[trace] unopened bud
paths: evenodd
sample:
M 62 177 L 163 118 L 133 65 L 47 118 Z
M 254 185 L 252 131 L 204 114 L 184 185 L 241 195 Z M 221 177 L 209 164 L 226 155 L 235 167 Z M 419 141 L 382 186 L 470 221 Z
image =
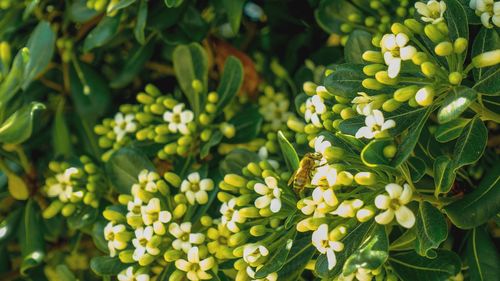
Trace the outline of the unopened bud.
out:
M 164 177 L 165 180 L 174 187 L 179 187 L 181 183 L 182 180 L 181 179 L 178 175 L 172 172 L 166 172 L 163 177 Z
M 461 73 L 459 72 L 453 72 L 449 74 L 449 82 L 454 85 L 459 85 L 461 82 L 463 78 Z
M 397 152 L 397 147 L 394 145 L 389 145 L 385 147 L 384 146 L 383 153 L 384 157 L 389 158 L 387 159 L 392 159 L 395 155 Z
M 236 130 L 234 125 L 226 122 L 221 124 L 220 129 L 223 135 L 227 138 L 229 138 L 229 139 L 234 137 L 236 133 Z
M 358 172 L 354 177 L 355 182 L 360 185 L 364 185 L 366 186 L 373 185 L 376 183 L 377 179 L 376 175 L 374 173 L 368 172 Z
M 203 86 L 201 81 L 199 80 L 193 80 L 191 85 L 194 91 L 199 94 L 200 93 L 203 91 Z
M 432 24 L 429 24 L 425 26 L 424 31 L 427 36 L 432 42 L 437 43 L 441 42 L 444 38 L 444 36 L 441 32 L 436 26 Z
M 416 20 L 414 19 L 407 19 L 404 21 L 404 25 L 412 31 L 413 33 L 418 34 L 423 34 L 424 30 L 424 29 L 423 25 Z
M 356 212 L 356 216 L 357 220 L 363 223 L 369 221 L 375 214 L 373 207 L 366 207 L 361 209 L 360 209 Z
M 415 99 L 418 104 L 422 106 L 427 106 L 431 105 L 434 99 L 434 90 L 432 87 L 428 86 L 422 88 L 418 91 L 417 92 L 415 96 Z
M 396 76 L 396 78 L 390 78 L 387 71 L 380 71 L 376 73 L 375 77 L 377 81 L 383 84 L 388 85 L 394 85 L 398 84 L 399 80 Z
M 452 43 L 447 41 L 443 41 L 436 45 L 434 50 L 437 55 L 440 56 L 447 56 L 453 53 L 453 47 Z
M 338 172 L 336 184 L 337 183 L 341 185 L 348 186 L 352 184 L 354 178 L 352 174 L 350 172 L 344 171 Z
M 387 67 L 385 65 L 381 64 L 371 64 L 363 67 L 363 71 L 365 75 L 369 76 L 373 76 L 378 72 L 383 70 Z
M 500 49 L 496 49 L 496 50 L 486 52 L 476 56 L 472 59 L 472 64 L 473 62 L 474 67 L 479 68 L 487 67 L 495 65 L 499 63 L 500 63 Z
M 412 58 L 412 62 L 416 65 L 420 65 L 429 60 L 429 59 L 426 53 L 424 52 L 417 52 Z
M 384 59 L 380 51 L 365 51 L 362 56 L 363 60 L 374 63 L 384 63 Z
M 391 112 L 399 108 L 402 104 L 403 103 L 399 102 L 392 98 L 386 101 L 382 104 L 382 109 L 387 112 Z
M 453 46 L 454 52 L 458 54 L 460 54 L 464 52 L 467 49 L 468 45 L 468 40 L 464 38 L 457 38 L 454 43 Z
M 303 89 L 305 93 L 309 96 L 312 96 L 316 94 L 316 90 L 317 86 L 315 83 L 308 81 L 303 84 Z
M 367 78 L 362 81 L 362 86 L 367 89 L 374 90 L 380 90 L 385 86 L 379 82 L 375 79 L 371 78 Z
M 412 35 L 412 31 L 406 26 L 400 23 L 393 23 L 391 27 L 391 32 L 395 34 L 402 33 L 406 34 L 406 35 L 410 36 Z
M 421 70 L 423 74 L 427 77 L 432 78 L 435 74 L 437 69 L 436 65 L 431 62 L 423 62 L 425 63 L 421 64 Z

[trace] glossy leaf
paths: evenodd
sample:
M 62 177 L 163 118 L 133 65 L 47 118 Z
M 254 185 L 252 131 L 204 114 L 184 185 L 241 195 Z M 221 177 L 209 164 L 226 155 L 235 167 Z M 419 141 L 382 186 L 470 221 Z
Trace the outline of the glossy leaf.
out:
M 122 148 L 113 154 L 106 163 L 106 170 L 112 185 L 118 192 L 127 194 L 129 193 L 132 185 L 137 182 L 137 177 L 142 170 L 147 169 L 151 171 L 155 170 L 154 166 L 146 156 L 142 153 L 133 149 L 127 148 Z
M 257 162 L 260 160 L 257 154 L 243 149 L 234 149 L 225 157 L 223 161 L 220 162 L 220 167 L 221 173 L 225 174 L 236 173 L 240 173 L 243 167 L 246 167 L 249 162 Z
M 391 254 L 389 261 L 395 272 L 402 281 L 427 280 L 446 280 L 451 277 L 457 275 L 461 269 L 461 262 L 459 257 L 454 252 L 438 249 L 440 250 L 436 250 L 436 257 L 432 259 L 420 256 L 414 251 L 403 252 Z
M 122 88 L 126 86 L 133 81 L 134 77 L 135 79 L 139 73 L 143 68 L 147 61 L 152 57 L 155 45 L 153 39 L 146 44 L 147 45 L 138 46 L 128 59 L 125 64 L 123 68 L 120 72 L 116 78 L 111 81 L 110 86 L 113 88 Z
M 474 191 L 466 195 L 461 199 L 454 202 L 444 208 L 445 212 L 454 225 L 462 229 L 470 229 L 483 224 L 500 212 L 500 205 L 497 203 L 500 202 L 500 164 L 497 163 L 494 167 L 491 168 Z
M 439 125 L 436 130 L 435 135 L 435 139 L 441 143 L 445 143 L 453 140 L 459 137 L 464 128 L 470 120 L 468 119 L 462 118 L 458 118 L 444 124 Z
M 59 280 L 64 281 L 77 281 L 76 277 L 74 275 L 71 271 L 66 264 L 60 264 L 56 266 L 56 272 L 59 279 Z
M 425 174 L 426 169 L 426 165 L 425 161 L 418 157 L 414 156 L 410 156 L 407 161 L 408 167 L 410 171 L 411 178 L 413 182 L 418 182 Z
M 480 158 L 484 151 L 488 137 L 488 130 L 484 124 L 484 123 L 479 117 L 475 117 L 464 129 L 458 139 L 453 152 L 453 163 L 455 170 L 465 165 L 474 163 Z
M 22 208 L 18 208 L 14 210 L 12 210 L 5 218 L 4 217 L 0 223 L 0 245 L 4 245 L 14 237 L 16 233 L 16 231 L 19 225 L 21 216 L 23 213 Z
M 416 233 L 415 229 L 409 229 L 400 236 L 390 244 L 389 250 L 392 251 L 403 251 L 414 250 L 415 246 L 414 245 L 417 238 L 416 237 Z
M 278 279 L 286 281 L 295 281 L 304 269 L 308 262 L 317 251 L 315 247 L 311 243 L 311 239 L 309 235 L 301 238 L 296 238 L 285 263 L 281 269 L 278 273 Z M 298 237 L 301 234 L 297 234 Z
M 451 158 L 445 155 L 443 155 L 436 158 L 434 164 L 433 170 L 434 174 L 435 190 L 435 194 L 436 198 L 440 194 L 449 192 L 455 180 L 456 175 L 455 172 L 455 167 L 453 162 Z
M 348 1 L 342 0 L 324 0 L 326 1 L 321 1 L 319 6 L 315 12 L 315 17 L 317 22 L 322 29 L 329 33 L 338 33 L 340 32 L 339 28 L 340 24 L 347 21 L 347 15 L 354 13 L 359 13 L 359 10 L 352 4 Z
M 486 71 L 484 73 L 479 81 L 474 85 L 473 89 L 485 95 L 494 96 L 500 96 L 500 66 L 496 66 L 492 67 Z
M 437 249 L 442 242 L 447 238 L 448 233 L 448 229 L 446 221 L 442 213 L 430 203 L 424 201 L 420 203 L 417 216 L 416 217 L 416 222 L 415 226 L 416 230 L 417 238 L 415 242 L 415 251 L 422 256 L 425 256 L 429 258 L 435 258 L 436 254 L 432 249 Z
M 366 62 L 361 58 L 364 52 L 372 49 L 372 36 L 369 32 L 362 30 L 357 29 L 350 33 L 347 41 L 345 46 L 344 53 L 345 59 L 347 63 L 359 64 L 363 64 Z
M 374 270 L 383 265 L 386 261 L 389 255 L 388 251 L 389 243 L 387 235 L 384 226 L 376 224 L 371 231 L 366 241 L 364 241 L 360 248 L 353 253 L 346 261 L 343 267 L 343 275 L 349 275 L 355 272 L 359 268 Z
M 56 156 L 63 156 L 67 158 L 72 154 L 73 150 L 73 146 L 71 140 L 71 134 L 69 130 L 68 125 L 66 121 L 64 109 L 66 104 L 64 100 L 61 100 L 58 105 L 54 118 L 54 124 L 53 122 L 52 132 L 53 148 Z
M 438 120 L 440 124 L 446 123 L 455 119 L 459 117 L 469 106 L 476 98 L 477 94 L 473 89 L 467 87 L 461 86 L 462 87 L 455 88 L 449 92 L 437 114 Z
M 136 39 L 139 43 L 143 45 L 146 43 L 145 36 L 145 29 L 148 16 L 148 7 L 147 0 L 140 0 L 140 3 L 138 8 L 137 19 L 136 24 L 134 28 L 134 34 Z
M 299 158 L 294 148 L 291 144 L 286 138 L 280 130 L 278 133 L 278 142 L 286 164 L 289 170 L 296 171 L 299 167 Z
M 395 144 L 392 139 L 377 139 L 369 142 L 363 149 L 361 153 L 361 158 L 364 164 L 370 167 L 376 167 L 380 165 L 389 166 L 391 161 L 383 155 L 383 151 L 386 146 Z
M 90 9 L 87 7 L 86 0 L 74 0 L 76 1 L 72 1 L 71 5 L 68 10 L 68 17 L 74 22 L 79 23 L 83 23 L 98 15 L 98 13 L 96 10 Z
M 243 80 L 244 73 L 243 72 L 243 66 L 240 61 L 240 60 L 233 56 L 229 56 L 226 60 L 224 66 L 222 77 L 218 87 L 217 92 L 219 100 L 217 103 L 218 112 L 222 112 L 223 108 L 237 95 L 240 90 Z
M 44 105 L 36 102 L 32 102 L 31 104 L 26 105 L 17 111 L 8 118 L 4 123 L 0 125 L 0 143 L 18 144 L 25 141 L 31 136 L 33 128 L 33 123 L 35 119 L 35 113 L 39 110 L 45 109 Z
M 184 0 L 164 0 L 166 6 L 170 8 L 174 8 L 180 6 L 182 4 Z
M 204 100 L 205 96 L 201 94 L 207 92 L 208 68 L 208 61 L 206 53 L 200 45 L 196 43 L 194 43 L 187 45 L 181 45 L 175 48 L 173 55 L 173 62 L 176 75 L 181 88 L 186 96 L 193 111 L 196 117 L 200 114 L 202 106 L 204 105 Z M 192 86 L 194 80 L 200 80 L 203 89 L 201 93 L 196 93 Z
M 68 226 L 72 229 L 81 229 L 94 223 L 99 215 L 99 210 L 90 206 L 87 205 L 77 210 L 68 218 Z
M 0 108 L 4 107 L 16 94 L 21 88 L 24 76 L 24 70 L 26 65 L 28 61 L 29 56 L 26 49 L 18 52 L 13 61 L 12 65 L 8 74 L 3 80 L 0 84 Z
M 356 97 L 358 92 L 366 92 L 367 90 L 362 86 L 362 82 L 366 77 L 362 70 L 364 65 L 354 64 L 343 64 L 334 66 L 333 72 L 328 76 L 324 79 L 324 84 L 327 90 L 332 94 L 351 99 Z
M 243 7 L 245 3 L 245 0 L 223 0 L 222 2 L 226 10 L 230 25 L 232 30 L 234 34 L 237 34 L 239 30 L 242 15 L 243 11 Z
M 88 52 L 95 48 L 104 46 L 107 43 L 114 37 L 118 30 L 119 25 L 121 16 L 120 13 L 112 17 L 107 16 L 102 19 L 99 23 L 86 37 L 84 41 L 83 48 L 84 52 Z
M 209 153 L 210 149 L 220 143 L 220 142 L 223 138 L 223 135 L 220 130 L 216 130 L 212 132 L 212 134 L 207 142 L 202 145 L 200 152 L 200 158 L 205 158 Z
M 284 234 L 282 238 L 275 242 L 278 247 L 273 254 L 272 253 L 267 262 L 255 273 L 255 278 L 265 278 L 270 274 L 274 272 L 278 272 L 284 265 L 291 251 L 296 233 L 295 228 Z
M 479 227 L 471 230 L 467 241 L 466 252 L 466 256 L 469 267 L 469 272 L 471 280 L 483 281 L 494 280 L 500 276 L 500 258 L 495 245 L 486 231 L 484 227 Z
M 30 269 L 31 269 L 42 263 L 45 255 L 45 248 L 44 250 L 45 243 L 43 238 L 43 234 L 40 214 L 40 210 L 34 200 L 29 200 L 26 205 L 20 227 L 19 236 L 19 240 L 21 247 L 22 260 L 21 262 L 20 271 L 22 275 L 26 275 Z
M 118 275 L 122 270 L 126 269 L 129 265 L 125 264 L 120 261 L 118 257 L 100 256 L 98 257 L 93 257 L 90 262 L 90 267 L 93 271 L 95 273 L 100 276 L 105 276 Z
M 45 21 L 41 21 L 33 31 L 27 44 L 27 48 L 29 49 L 30 57 L 29 61 L 26 65 L 24 71 L 24 76 L 22 88 L 25 90 L 36 77 L 38 75 L 47 67 L 53 56 L 55 46 L 56 34 L 53 32 L 49 23 Z
M 253 106 L 248 106 L 228 121 L 228 123 L 233 124 L 236 131 L 236 135 L 232 138 L 226 140 L 223 142 L 232 143 L 242 143 L 250 141 L 256 138 L 260 131 L 261 125 L 263 121 L 263 118 L 260 114 L 257 107 Z
M 448 25 L 448 29 L 450 34 L 450 37 L 453 41 L 460 37 L 465 38 L 469 38 L 469 34 L 468 25 L 467 15 L 464 7 L 460 4 L 458 0 L 445 0 L 446 6 L 446 10 L 444 16 Z

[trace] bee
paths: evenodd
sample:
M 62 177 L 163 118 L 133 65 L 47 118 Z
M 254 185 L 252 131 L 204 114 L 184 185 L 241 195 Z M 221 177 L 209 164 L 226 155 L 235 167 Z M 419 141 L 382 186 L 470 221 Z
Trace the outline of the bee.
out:
M 300 194 L 307 185 L 310 184 L 312 171 L 316 168 L 316 161 L 321 160 L 323 154 L 315 152 L 313 153 L 306 153 L 299 163 L 299 167 L 290 178 L 288 185 L 291 185 L 292 183 L 296 193 Z

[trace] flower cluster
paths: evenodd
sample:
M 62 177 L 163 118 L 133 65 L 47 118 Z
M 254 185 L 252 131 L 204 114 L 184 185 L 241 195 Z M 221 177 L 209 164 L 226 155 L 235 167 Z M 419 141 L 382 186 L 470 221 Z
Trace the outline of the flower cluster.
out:
M 88 156 L 82 156 L 79 163 L 73 165 L 67 162 L 58 162 L 54 161 L 49 164 L 50 175 L 46 179 L 43 188 L 45 195 L 51 199 L 51 203 L 43 212 L 43 217 L 47 219 L 53 217 L 59 213 L 66 217 L 82 212 L 86 212 L 85 208 L 98 208 L 100 200 L 104 192 L 105 180 L 99 169 Z
M 119 198 L 120 205 L 114 205 L 106 209 L 102 215 L 109 221 L 104 230 L 104 237 L 108 244 L 109 253 L 111 257 L 118 256 L 121 262 L 129 266 L 118 275 L 118 280 L 129 280 L 134 278 L 142 280 L 148 280 L 160 274 L 164 267 L 172 264 L 175 268 L 168 280 L 210 280 L 217 270 L 217 259 L 213 251 L 209 251 L 210 237 L 213 221 L 209 216 L 203 216 L 196 222 L 193 218 L 196 213 L 197 207 L 208 203 L 208 191 L 213 189 L 215 183 L 209 178 L 202 179 L 198 172 L 190 173 L 184 181 L 176 174 L 168 171 L 162 178 L 158 173 L 144 170 L 138 176 L 138 182 L 131 187 L 131 195 L 121 194 Z

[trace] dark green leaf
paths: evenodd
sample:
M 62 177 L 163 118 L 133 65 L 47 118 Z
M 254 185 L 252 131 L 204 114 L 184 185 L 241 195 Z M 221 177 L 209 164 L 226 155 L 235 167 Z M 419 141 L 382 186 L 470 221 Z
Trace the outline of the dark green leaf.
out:
M 296 171 L 299 167 L 299 158 L 294 148 L 291 144 L 286 138 L 280 130 L 278 133 L 278 140 L 281 151 L 286 164 L 289 170 L 294 171 Z
M 210 149 L 218 144 L 219 144 L 223 137 L 223 135 L 220 130 L 216 130 L 212 132 L 212 134 L 207 142 L 202 145 L 200 152 L 200 158 L 205 158 L 209 153 Z
M 236 135 L 232 138 L 225 140 L 225 142 L 230 143 L 242 143 L 250 141 L 256 138 L 260 131 L 261 126 L 263 119 L 259 112 L 257 107 L 253 106 L 246 106 L 246 108 L 244 109 L 228 121 L 230 123 L 234 125 L 236 130 Z
M 435 139 L 441 143 L 445 143 L 455 139 L 459 137 L 463 129 L 470 120 L 462 118 L 458 118 L 444 124 L 439 125 L 436 130 L 435 135 Z
M 449 33 L 450 33 L 450 37 L 453 41 L 460 37 L 468 39 L 469 35 L 467 15 L 464 7 L 456 0 L 445 0 L 446 6 L 446 10 L 444 16 L 448 25 Z
M 492 67 L 485 71 L 480 80 L 474 85 L 473 89 L 485 95 L 492 96 L 500 96 L 500 66 L 497 65 Z
M 181 20 L 178 24 L 180 28 L 183 32 L 185 36 L 186 36 L 190 39 L 189 41 L 201 42 L 207 35 L 209 29 L 209 25 L 205 21 L 200 13 L 193 5 L 188 5 L 183 16 Z
M 467 243 L 466 250 L 466 256 L 469 267 L 469 272 L 471 280 L 483 281 L 496 280 L 500 274 L 500 261 L 497 249 L 484 227 L 479 227 L 471 230 Z
M 226 10 L 230 25 L 232 30 L 234 34 L 237 34 L 239 30 L 243 8 L 244 3 L 245 5 L 245 0 L 223 0 L 222 2 Z
M 118 30 L 119 25 L 121 16 L 121 14 L 118 14 L 112 17 L 107 16 L 102 19 L 99 23 L 85 38 L 83 48 L 84 52 L 88 52 L 97 47 L 102 47 L 112 39 Z
M 132 185 L 137 182 L 137 178 L 140 172 L 145 169 L 153 171 L 156 169 L 147 157 L 140 152 L 129 148 L 122 148 L 112 155 L 106 164 L 106 170 L 113 187 L 120 193 L 125 194 L 129 194 Z
M 454 166 L 452 159 L 445 155 L 443 155 L 436 158 L 434 164 L 433 170 L 434 174 L 435 190 L 435 195 L 436 197 L 440 194 L 449 192 L 455 180 L 456 176 Z
M 347 22 L 347 16 L 353 13 L 359 13 L 359 11 L 354 5 L 347 1 L 341 0 L 326 0 L 321 2 L 319 6 L 315 12 L 315 17 L 318 24 L 324 30 L 329 33 L 338 33 L 340 32 L 339 28 L 341 23 Z
M 86 0 L 74 0 L 68 10 L 68 17 L 74 22 L 79 23 L 83 23 L 98 15 L 98 13 L 96 10 L 90 9 L 87 7 Z
M 219 85 L 217 91 L 219 98 L 217 105 L 218 111 L 222 112 L 223 108 L 237 95 L 243 82 L 243 77 L 244 75 L 243 70 L 243 66 L 239 60 L 233 56 L 229 56 L 226 60 L 224 65 L 223 74 Z
M 367 240 L 363 242 L 359 249 L 354 252 L 346 261 L 343 267 L 343 275 L 349 275 L 357 271 L 358 268 L 374 270 L 382 266 L 386 261 L 389 255 L 388 250 L 389 244 L 384 225 L 375 225 L 368 235 Z
M 476 98 L 477 94 L 473 89 L 463 86 L 459 86 L 461 87 L 455 88 L 450 92 L 449 92 L 437 114 L 438 120 L 440 124 L 446 123 L 455 119 L 459 117 L 469 106 Z
M 344 49 L 344 53 L 345 59 L 347 63 L 362 64 L 366 62 L 362 59 L 362 55 L 364 52 L 372 49 L 372 35 L 366 31 L 357 29 L 350 33 Z
M 392 139 L 377 139 L 371 141 L 364 147 L 361 153 L 361 158 L 364 164 L 370 167 L 376 167 L 380 165 L 389 166 L 391 161 L 383 155 L 383 151 L 386 146 L 395 144 Z
M 326 88 L 330 93 L 347 98 L 351 99 L 356 97 L 358 92 L 366 92 L 367 90 L 362 86 L 362 82 L 366 77 L 362 70 L 364 65 L 354 64 L 343 64 L 334 66 L 333 72 L 325 78 L 324 83 Z
M 93 271 L 95 273 L 100 276 L 108 276 L 117 275 L 123 270 L 130 265 L 125 264 L 120 261 L 118 257 L 100 256 L 98 257 L 93 257 L 90 263 L 90 267 Z
M 94 223 L 97 218 L 99 214 L 99 213 L 98 209 L 94 208 L 89 205 L 85 205 L 85 206 L 76 210 L 68 219 L 68 226 L 72 229 L 81 229 L 85 227 Z
M 497 49 L 500 44 L 500 37 L 496 28 L 491 28 L 481 27 L 481 29 L 477 35 L 472 45 L 471 57 L 474 57 L 485 52 L 491 51 Z M 498 65 L 498 66 L 475 69 L 473 71 L 474 78 L 478 84 L 482 84 L 485 82 L 481 82 L 484 78 L 483 76 L 488 70 L 493 69 L 499 69 Z M 488 85 L 482 85 L 478 87 L 485 87 Z M 496 86 L 497 90 L 499 86 Z M 498 85 L 498 80 L 496 84 Z
M 290 253 L 284 265 L 278 273 L 280 281 L 293 281 L 297 280 L 299 275 L 301 274 L 308 262 L 316 251 L 316 249 L 311 243 L 311 239 L 309 234 L 301 238 L 296 238 L 296 239 L 290 251 Z
M 91 234 L 94 245 L 101 251 L 105 253 L 108 253 L 108 244 L 104 237 L 104 229 L 108 222 L 109 221 L 105 220 L 102 216 L 93 224 Z
M 414 156 L 410 156 L 407 162 L 409 170 L 410 170 L 411 178 L 414 182 L 418 182 L 425 174 L 426 166 L 425 162 L 421 158 Z
M 448 234 L 448 230 L 446 221 L 442 213 L 430 203 L 424 201 L 420 203 L 415 226 L 416 227 L 417 239 L 415 242 L 415 251 L 422 256 L 425 256 L 429 258 L 436 258 L 436 253 L 430 250 L 438 248 L 441 243 L 445 240 Z
M 53 32 L 49 23 L 45 21 L 41 21 L 37 26 L 31 35 L 26 47 L 29 49 L 30 57 L 29 61 L 25 67 L 24 72 L 24 76 L 22 88 L 25 90 L 36 77 L 38 75 L 47 67 L 53 56 L 55 46 L 56 34 Z
M 143 68 L 147 61 L 152 57 L 155 45 L 154 40 L 150 40 L 146 45 L 139 45 L 133 53 L 130 58 L 128 58 L 123 68 L 116 78 L 111 81 L 110 86 L 113 88 L 122 88 L 126 86 L 136 78 L 138 74 Z
M 416 234 L 414 229 L 409 229 L 400 236 L 390 244 L 389 250 L 392 251 L 401 251 L 414 250 L 415 246 L 414 246 L 416 238 Z
M 20 268 L 21 275 L 26 275 L 28 270 L 29 270 L 43 262 L 43 259 L 45 255 L 44 245 L 45 246 L 40 215 L 40 210 L 34 201 L 31 198 L 26 205 L 20 227 L 19 232 L 19 240 L 21 247 L 22 260 Z
M 54 121 L 52 129 L 52 139 L 54 152 L 56 157 L 59 156 L 63 156 L 67 159 L 71 155 L 73 151 L 73 147 L 71 141 L 71 136 L 65 117 L 65 111 L 64 113 L 65 105 L 65 101 L 61 100 L 58 105 L 57 110 L 54 117 Z
M 131 5 L 137 1 L 138 0 L 118 0 L 120 1 L 113 2 L 108 5 L 107 12 L 109 14 L 115 11 L 117 11 L 125 8 Z
M 20 219 L 22 212 L 22 208 L 17 208 L 9 213 L 0 223 L 0 245 L 6 245 L 6 242 L 13 238 L 16 233 L 20 220 Z
M 490 169 L 487 174 L 480 183 L 477 189 L 466 195 L 461 199 L 449 205 L 444 208 L 445 212 L 454 225 L 462 229 L 470 229 L 481 225 L 500 212 L 500 203 L 500 186 L 499 182 L 500 176 L 500 164 L 496 163 L 494 167 Z
M 445 280 L 458 274 L 461 269 L 461 262 L 459 257 L 454 252 L 438 249 L 436 252 L 436 257 L 432 259 L 427 258 L 419 255 L 413 251 L 403 252 L 392 254 L 389 260 L 391 266 L 392 266 L 396 273 L 402 281 L 427 280 L 433 280 L 437 281 L 441 280 Z
M 144 29 L 145 29 L 148 16 L 148 7 L 147 0 L 140 0 L 140 4 L 138 9 L 137 18 L 136 24 L 134 28 L 134 33 L 135 37 L 140 44 L 144 45 L 146 42 L 145 38 Z
M 0 85 L 0 108 L 4 107 L 15 95 L 20 89 L 23 81 L 24 76 L 24 70 L 29 58 L 27 55 L 26 49 L 19 51 L 15 57 L 11 68 L 7 76 L 3 80 Z
M 170 8 L 176 7 L 180 6 L 183 2 L 185 0 L 164 0 L 166 6 Z
M 254 153 L 247 150 L 239 149 L 235 149 L 228 154 L 224 159 L 224 160 L 220 162 L 220 169 L 222 174 L 227 174 L 234 173 L 238 174 L 241 173 L 243 167 L 246 167 L 249 162 L 257 162 L 260 160 L 257 154 Z
M 274 253 L 270 256 L 266 263 L 255 273 L 255 278 L 265 278 L 270 274 L 274 272 L 278 272 L 284 265 L 289 255 L 295 240 L 296 230 L 292 229 L 285 235 L 275 243 L 278 246 Z
M 484 151 L 488 137 L 488 130 L 484 124 L 484 122 L 478 117 L 476 117 L 469 122 L 469 123 L 463 130 L 460 136 L 457 140 L 454 150 L 453 155 L 453 163 L 455 170 L 465 165 L 474 163 L 480 158 Z
M 58 280 L 65 281 L 77 281 L 76 277 L 74 275 L 71 271 L 66 264 L 60 264 L 56 266 L 56 271 L 58 278 Z
M 35 114 L 37 110 L 45 109 L 44 105 L 36 102 L 32 102 L 31 104 L 26 105 L 17 111 L 8 118 L 0 127 L 0 143 L 4 143 L 15 144 L 21 143 L 25 141 L 31 136 L 33 128 L 33 123 L 35 119 Z

